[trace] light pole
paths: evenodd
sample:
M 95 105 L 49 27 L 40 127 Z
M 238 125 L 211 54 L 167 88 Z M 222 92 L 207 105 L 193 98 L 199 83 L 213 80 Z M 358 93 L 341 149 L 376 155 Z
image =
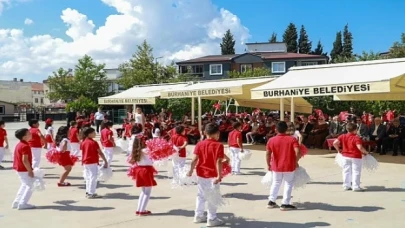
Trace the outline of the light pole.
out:
M 158 79 L 158 59 L 162 59 L 164 57 L 162 56 L 155 58 L 155 79 Z

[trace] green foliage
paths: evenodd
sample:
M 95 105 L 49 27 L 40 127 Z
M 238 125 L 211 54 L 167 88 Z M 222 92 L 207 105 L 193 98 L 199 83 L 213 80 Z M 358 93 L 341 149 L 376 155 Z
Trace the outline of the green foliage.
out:
M 229 29 L 228 29 L 224 35 L 222 39 L 222 43 L 220 44 L 221 50 L 221 54 L 224 55 L 228 55 L 235 54 L 235 41 L 233 35 Z
M 269 40 L 269 43 L 277 43 L 277 33 L 273 32 Z
M 338 59 L 337 58 L 342 55 L 343 49 L 342 38 L 342 34 L 339 30 L 336 35 L 336 38 L 333 44 L 333 48 L 331 52 L 331 62 L 335 63 L 334 62 Z
M 253 70 L 249 70 L 244 72 L 236 71 L 237 70 L 231 71 L 229 71 L 228 74 L 230 78 L 245 78 L 252 77 L 267 76 L 271 75 L 271 70 L 267 68 L 263 67 L 259 68 L 253 68 Z
M 348 24 L 346 24 L 343 31 L 343 45 L 342 56 L 346 58 L 351 58 L 353 55 L 353 38 L 352 34 L 349 30 L 348 28 Z
M 287 26 L 287 27 L 283 35 L 283 42 L 286 43 L 287 47 L 287 52 L 296 53 L 298 52 L 298 47 L 297 38 L 298 40 L 297 30 L 295 24 L 291 23 Z
M 61 68 L 48 77 L 48 84 L 50 88 L 49 98 L 52 100 L 57 100 L 72 101 L 79 98 L 80 96 L 84 96 L 95 102 L 97 101 L 98 97 L 102 97 L 108 95 L 107 93 L 108 83 L 106 74 L 104 71 L 105 64 L 95 64 L 90 56 L 86 55 L 84 57 L 78 60 L 78 64 L 75 66 L 74 75 L 70 75 L 72 73 Z
M 327 52 L 323 52 L 323 46 L 320 40 L 319 40 L 316 47 L 311 53 L 311 54 L 318 55 L 322 55 L 327 56 Z
M 405 33 L 402 33 L 401 36 L 401 40 L 394 43 L 392 47 L 390 48 L 389 55 L 390 58 L 401 58 L 405 57 Z
M 311 51 L 312 47 L 312 43 L 309 39 L 306 31 L 304 25 L 302 25 L 300 30 L 300 34 L 298 43 L 299 49 L 299 53 L 305 54 L 309 54 Z
M 76 111 L 93 111 L 97 110 L 98 106 L 96 102 L 93 101 L 89 98 L 84 96 L 80 96 L 79 98 L 74 101 L 70 102 L 66 105 L 66 111 L 72 109 Z

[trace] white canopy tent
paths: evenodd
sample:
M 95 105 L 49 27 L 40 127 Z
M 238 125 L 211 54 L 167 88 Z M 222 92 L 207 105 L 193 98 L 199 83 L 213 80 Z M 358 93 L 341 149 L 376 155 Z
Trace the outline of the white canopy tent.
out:
M 232 79 L 213 81 L 203 81 L 188 85 L 182 88 L 165 90 L 161 92 L 161 98 L 183 98 L 187 97 L 192 99 L 197 98 L 198 100 L 198 105 L 199 127 L 201 130 L 201 99 L 220 100 L 234 99 L 237 105 L 249 107 L 253 107 L 271 109 L 279 109 L 280 105 L 284 108 L 285 105 L 297 106 L 300 112 L 309 113 L 312 111 L 312 106 L 302 98 L 297 98 L 295 104 L 293 99 L 264 99 L 253 102 L 251 102 L 251 89 L 274 80 L 274 77 L 261 77 L 259 78 L 250 78 Z M 286 105 L 282 102 L 286 100 Z
M 368 61 L 351 63 L 335 64 L 290 68 L 289 72 L 277 79 L 261 86 L 252 89 L 252 99 L 290 98 L 299 97 L 334 95 L 334 99 L 339 100 L 403 100 L 405 97 L 405 57 L 399 59 L 395 59 Z

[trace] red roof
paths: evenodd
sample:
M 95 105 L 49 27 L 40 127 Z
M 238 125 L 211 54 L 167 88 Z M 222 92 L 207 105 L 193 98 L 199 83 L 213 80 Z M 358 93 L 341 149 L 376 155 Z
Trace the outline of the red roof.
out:
M 32 90 L 35 91 L 43 91 L 44 89 L 44 87 L 42 83 L 38 83 L 34 82 L 32 84 L 31 82 Z

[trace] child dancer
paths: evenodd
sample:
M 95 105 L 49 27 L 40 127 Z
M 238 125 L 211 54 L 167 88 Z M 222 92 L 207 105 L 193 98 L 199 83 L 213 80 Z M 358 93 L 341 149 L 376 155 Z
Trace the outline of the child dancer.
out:
M 160 125 L 159 123 L 154 123 L 154 124 L 152 132 L 152 137 L 155 138 L 159 138 L 161 136 Z
M 32 167 L 32 154 L 31 149 L 28 142 L 31 138 L 31 134 L 29 130 L 25 128 L 16 131 L 15 136 L 20 142 L 15 146 L 14 156 L 13 167 L 20 179 L 21 185 L 18 191 L 15 199 L 12 204 L 12 208 L 20 210 L 29 209 L 34 209 L 35 206 L 28 204 L 32 194 L 34 179 L 34 175 Z
M 184 167 L 186 159 L 187 152 L 186 151 L 186 146 L 188 145 L 188 141 L 186 136 L 185 135 L 185 130 L 184 126 L 180 125 L 175 128 L 177 133 L 173 135 L 171 139 L 173 146 L 178 153 L 178 156 L 174 156 L 172 160 L 173 168 L 173 183 L 177 183 L 179 180 L 179 174 L 180 170 Z
M 234 122 L 233 125 L 234 130 L 230 132 L 229 136 L 228 137 L 228 142 L 230 150 L 232 157 L 231 164 L 232 170 L 232 174 L 237 175 L 241 174 L 240 173 L 241 160 L 239 157 L 239 152 L 243 153 L 243 141 L 241 129 L 242 129 L 242 124 L 239 122 Z
M 206 125 L 205 132 L 207 139 L 198 143 L 194 150 L 194 156 L 188 176 L 192 176 L 194 168 L 196 168 L 198 189 L 196 204 L 196 208 L 194 220 L 194 223 L 202 223 L 207 222 L 208 227 L 220 226 L 225 223 L 216 216 L 217 209 L 215 205 L 208 203 L 208 218 L 204 216 L 206 198 L 205 197 L 206 193 L 212 186 L 212 184 L 217 185 L 214 187 L 218 188 L 222 178 L 221 174 L 222 168 L 222 163 L 225 157 L 224 154 L 224 146 L 220 143 L 218 141 L 220 137 L 220 133 L 218 125 L 211 123 Z
M 49 150 L 51 149 L 54 143 L 54 130 L 52 126 L 53 124 L 53 120 L 49 118 L 45 121 L 45 128 L 46 132 L 45 136 L 46 144 L 46 149 Z
M 129 123 L 126 124 L 125 128 L 124 139 L 128 139 L 127 138 L 129 139 L 132 135 L 132 129 L 135 124 L 135 120 L 133 119 L 132 118 L 129 122 Z
M 2 121 L 1 119 L 0 124 L 0 170 L 4 169 L 4 168 L 1 164 L 4 158 L 6 148 L 7 150 L 9 145 L 7 135 L 7 133 L 5 129 L 4 130 L 5 126 L 5 121 Z
M 141 193 L 138 200 L 138 205 L 136 215 L 143 216 L 148 215 L 153 212 L 146 210 L 147 205 L 150 198 L 152 187 L 157 185 L 153 175 L 157 172 L 153 166 L 153 162 L 150 158 L 148 154 L 148 150 L 146 148 L 145 144 L 141 138 L 135 137 L 132 150 L 130 163 L 135 164 L 133 175 L 133 179 L 136 180 L 136 187 L 142 187 Z
M 289 210 L 296 209 L 296 207 L 290 204 L 292 190 L 294 182 L 294 174 L 297 167 L 300 156 L 299 145 L 297 140 L 286 133 L 288 129 L 286 122 L 280 121 L 277 125 L 277 135 L 269 139 L 266 148 L 266 159 L 269 171 L 272 171 L 273 175 L 268 205 L 268 208 L 275 208 L 279 206 L 275 203 L 278 195 L 279 189 L 284 179 L 285 182 L 282 204 L 280 210 L 284 211 Z
M 79 130 L 77 127 L 77 122 L 75 121 L 71 121 L 70 124 L 69 137 L 71 149 L 72 155 L 76 156 L 80 156 L 80 145 L 79 134 Z
M 33 119 L 29 121 L 30 130 L 29 128 L 29 130 L 31 134 L 30 140 L 28 142 L 32 152 L 32 168 L 39 168 L 40 165 L 42 148 L 42 143 L 45 143 L 44 148 L 46 148 L 47 147 L 45 138 L 44 137 L 39 129 L 39 124 L 38 120 L 34 119 Z
M 112 121 L 108 121 L 105 123 L 105 127 L 101 132 L 101 138 L 100 138 L 102 146 L 104 147 L 103 151 L 109 165 L 111 165 L 111 163 L 113 159 L 113 155 L 115 144 L 113 136 L 113 131 L 110 129 L 113 127 L 113 123 Z
M 343 174 L 343 187 L 346 192 L 352 190 L 356 192 L 365 191 L 360 187 L 360 183 L 362 164 L 362 154 L 367 155 L 368 151 L 363 148 L 362 143 L 362 139 L 357 136 L 357 125 L 349 122 L 346 126 L 347 134 L 340 135 L 334 142 L 333 144 L 336 150 L 341 153 L 344 159 L 342 174 Z M 339 149 L 341 145 L 343 149 Z
M 64 172 L 61 176 L 57 185 L 60 187 L 72 186 L 69 182 L 65 182 L 66 179 L 71 171 L 74 164 L 71 158 L 70 153 L 71 149 L 72 149 L 70 141 L 67 137 L 68 137 L 68 133 L 69 129 L 67 126 L 61 126 L 58 130 L 58 131 L 55 138 L 55 142 L 57 149 L 61 154 L 59 160 L 59 165 L 63 167 L 65 171 Z
M 131 138 L 130 139 L 128 145 L 127 155 L 131 154 L 133 146 L 134 141 L 136 137 L 138 137 L 142 135 L 142 125 L 140 124 L 134 124 L 131 130 L 132 132 Z
M 108 168 L 108 163 L 104 155 L 100 149 L 99 144 L 93 139 L 96 137 L 96 133 L 95 129 L 91 128 L 85 128 L 83 132 L 84 139 L 81 145 L 82 155 L 82 163 L 84 168 L 86 180 L 86 198 L 91 199 L 101 198 L 101 196 L 97 195 L 96 192 L 97 185 L 98 171 L 99 157 L 101 157 L 104 162 L 103 168 Z

